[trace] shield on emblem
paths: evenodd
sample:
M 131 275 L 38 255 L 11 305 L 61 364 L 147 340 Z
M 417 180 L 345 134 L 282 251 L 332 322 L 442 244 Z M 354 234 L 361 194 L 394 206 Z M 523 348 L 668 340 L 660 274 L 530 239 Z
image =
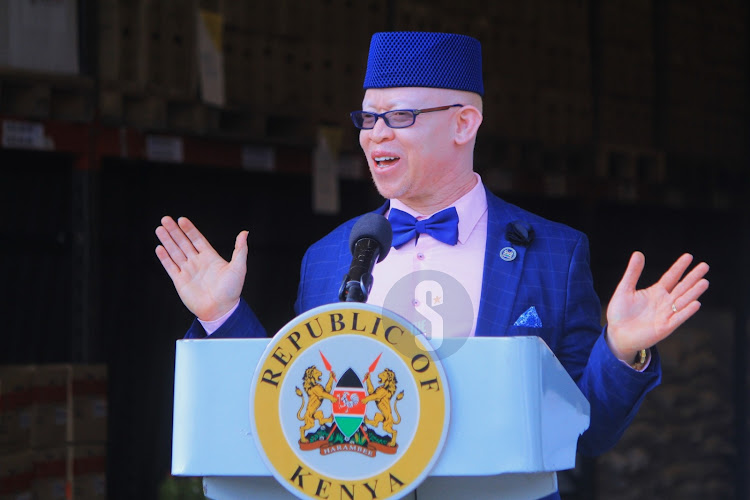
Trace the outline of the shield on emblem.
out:
M 338 428 L 345 437 L 347 441 L 356 433 L 363 421 L 365 413 L 366 405 L 361 402 L 366 396 L 366 392 L 359 378 L 353 370 L 349 368 L 338 381 L 332 395 L 338 399 L 333 404 L 333 415 Z

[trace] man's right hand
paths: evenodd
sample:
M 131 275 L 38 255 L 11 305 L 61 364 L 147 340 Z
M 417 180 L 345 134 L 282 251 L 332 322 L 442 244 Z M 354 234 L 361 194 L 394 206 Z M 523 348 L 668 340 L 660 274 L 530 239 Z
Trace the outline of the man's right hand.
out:
M 211 321 L 219 318 L 231 310 L 238 303 L 243 286 L 246 272 L 247 244 L 247 231 L 240 232 L 236 239 L 234 251 L 230 262 L 225 261 L 213 248 L 188 218 L 180 217 L 176 223 L 169 215 L 161 219 L 162 225 L 156 228 L 156 234 L 161 243 L 155 250 L 158 258 L 170 277 L 181 299 L 187 308 L 200 319 L 204 321 Z

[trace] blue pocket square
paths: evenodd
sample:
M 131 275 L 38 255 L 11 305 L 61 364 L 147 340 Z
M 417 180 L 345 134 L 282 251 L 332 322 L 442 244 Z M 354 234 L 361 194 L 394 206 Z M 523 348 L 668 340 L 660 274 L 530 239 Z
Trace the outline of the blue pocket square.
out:
M 534 328 L 541 328 L 542 324 L 541 320 L 537 313 L 536 309 L 533 305 L 521 315 L 516 321 L 513 326 L 518 326 Z

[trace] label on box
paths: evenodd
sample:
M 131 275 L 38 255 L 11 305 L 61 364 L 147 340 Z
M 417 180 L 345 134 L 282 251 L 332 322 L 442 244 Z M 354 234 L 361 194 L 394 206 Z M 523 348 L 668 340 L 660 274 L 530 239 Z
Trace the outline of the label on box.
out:
M 44 126 L 39 123 L 22 121 L 4 120 L 2 126 L 2 146 L 6 148 L 33 149 L 38 149 L 43 150 L 52 149 L 50 142 L 45 136 Z
M 243 146 L 241 154 L 242 167 L 247 170 L 252 170 L 273 171 L 275 164 L 275 153 L 273 147 L 251 146 Z
M 19 413 L 19 427 L 23 429 L 30 429 L 32 421 L 32 415 L 30 410 L 24 410 Z
M 182 163 L 184 160 L 184 143 L 181 137 L 163 136 L 148 135 L 146 139 L 146 155 L 149 160 L 154 161 L 171 162 Z
M 107 415 L 107 400 L 95 400 L 92 405 L 92 413 L 95 418 L 105 418 Z
M 66 494 L 65 479 L 58 479 L 57 480 L 53 480 L 51 486 L 52 486 L 52 490 L 54 497 L 52 498 L 67 498 Z
M 222 48 L 223 47 L 222 34 L 223 19 L 221 15 L 201 8 L 198 18 L 198 42 L 201 95 L 204 101 L 222 107 L 225 103 L 224 66 Z
M 66 408 L 62 407 L 56 407 L 54 411 L 54 417 L 56 425 L 65 425 L 67 422 L 67 412 Z

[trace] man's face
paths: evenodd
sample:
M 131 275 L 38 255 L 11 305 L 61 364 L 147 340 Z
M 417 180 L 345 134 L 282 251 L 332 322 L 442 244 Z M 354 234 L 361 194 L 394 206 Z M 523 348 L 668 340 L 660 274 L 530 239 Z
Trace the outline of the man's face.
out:
M 389 199 L 397 199 L 413 207 L 422 206 L 450 187 L 464 168 L 456 161 L 455 144 L 453 138 L 455 130 L 455 116 L 460 108 L 451 109 L 418 115 L 414 124 L 408 128 L 390 129 L 380 117 L 372 130 L 360 130 L 360 144 L 366 157 L 375 185 L 382 196 Z M 390 88 L 386 89 L 367 89 L 363 101 L 363 110 L 381 113 L 396 109 L 421 109 L 456 104 L 463 104 L 453 92 L 440 89 L 412 88 Z

